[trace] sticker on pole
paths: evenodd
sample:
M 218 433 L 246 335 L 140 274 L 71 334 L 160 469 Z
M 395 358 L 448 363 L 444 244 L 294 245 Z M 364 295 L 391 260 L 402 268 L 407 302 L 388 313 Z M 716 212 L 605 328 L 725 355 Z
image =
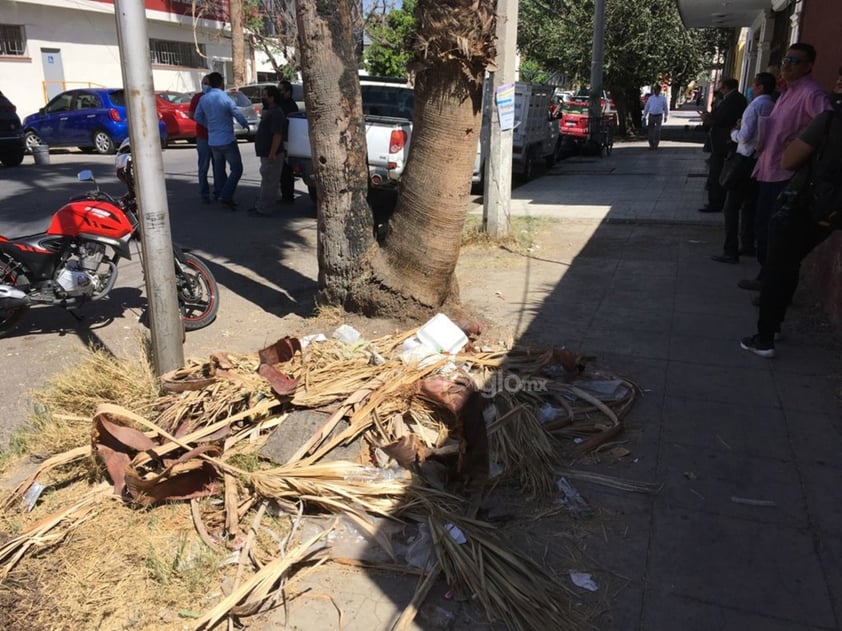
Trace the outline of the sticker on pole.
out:
M 496 99 L 500 128 L 503 132 L 514 128 L 515 103 L 515 86 L 513 82 L 496 88 Z

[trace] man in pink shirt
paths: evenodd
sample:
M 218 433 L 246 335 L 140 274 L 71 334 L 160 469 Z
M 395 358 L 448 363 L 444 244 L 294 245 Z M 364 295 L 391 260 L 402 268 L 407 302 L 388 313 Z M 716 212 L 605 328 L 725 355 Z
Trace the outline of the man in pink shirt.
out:
M 761 265 L 761 269 L 756 279 L 743 279 L 738 284 L 741 288 L 759 291 L 765 262 L 768 240 L 768 226 L 778 195 L 783 191 L 794 172 L 781 168 L 781 157 L 787 145 L 801 133 L 816 115 L 832 108 L 827 92 L 812 78 L 811 73 L 816 57 L 816 50 L 811 44 L 795 43 L 789 47 L 781 62 L 781 77 L 786 83 L 786 88 L 777 100 L 771 113 L 762 125 L 759 139 L 760 153 L 752 175 L 757 182 L 756 221 L 757 258 Z

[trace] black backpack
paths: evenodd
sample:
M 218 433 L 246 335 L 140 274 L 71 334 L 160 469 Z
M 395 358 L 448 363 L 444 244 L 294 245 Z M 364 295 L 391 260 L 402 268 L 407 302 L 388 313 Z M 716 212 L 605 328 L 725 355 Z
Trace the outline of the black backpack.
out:
M 838 111 L 830 111 L 827 115 L 827 120 L 823 142 L 817 149 L 810 167 L 810 174 L 804 192 L 803 200 L 813 220 L 820 225 L 834 229 L 842 229 L 842 114 Z

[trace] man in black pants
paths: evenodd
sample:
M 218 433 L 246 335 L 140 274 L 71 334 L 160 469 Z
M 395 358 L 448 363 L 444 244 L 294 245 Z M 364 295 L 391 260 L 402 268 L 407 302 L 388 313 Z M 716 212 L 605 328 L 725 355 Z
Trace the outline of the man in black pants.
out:
M 737 89 L 739 84 L 736 79 L 726 78 L 719 83 L 719 90 L 722 95 L 721 99 L 711 112 L 700 112 L 703 122 L 710 127 L 709 135 L 711 151 L 707 183 L 708 189 L 708 204 L 704 207 L 699 209 L 699 212 L 722 212 L 727 192 L 719 183 L 719 179 L 724 162 L 733 144 L 730 137 L 730 133 L 742 115 L 747 105 L 746 99 Z
M 281 198 L 281 204 L 293 204 L 295 199 L 294 192 L 294 176 L 291 167 L 284 161 L 280 182 Z M 293 91 L 292 84 L 287 80 L 281 80 L 278 84 L 278 88 L 281 94 L 280 106 L 286 117 L 291 113 L 299 111 L 298 105 L 293 98 Z M 283 133 L 285 139 L 288 139 L 288 122 L 287 120 Z
M 774 213 L 768 223 L 768 244 L 760 292 L 759 313 L 756 334 L 741 341 L 741 348 L 765 358 L 775 357 L 775 339 L 798 284 L 801 261 L 832 233 L 832 228 L 816 222 L 811 215 L 809 206 L 803 203 L 793 204 L 794 208 L 787 208 L 785 201 L 793 192 L 805 190 L 805 184 L 821 170 L 833 164 L 833 178 L 838 178 L 839 166 L 842 162 L 842 67 L 831 100 L 833 110 L 823 112 L 816 116 L 803 133 L 787 145 L 781 160 L 781 168 L 792 171 L 799 169 L 779 198 Z M 811 169 L 809 163 L 815 152 L 822 157 Z M 809 191 L 801 194 L 801 198 L 809 198 Z
M 738 126 L 731 133 L 731 140 L 737 143 L 736 151 L 745 162 L 743 175 L 727 192 L 724 208 L 725 230 L 726 235 L 722 254 L 711 257 L 714 261 L 735 264 L 739 262 L 739 254 L 755 255 L 754 225 L 755 221 L 754 212 L 755 206 L 756 184 L 751 176 L 756 160 L 756 152 L 760 129 L 760 121 L 770 113 L 774 105 L 775 77 L 766 72 L 757 74 L 751 86 L 755 96 L 744 112 Z

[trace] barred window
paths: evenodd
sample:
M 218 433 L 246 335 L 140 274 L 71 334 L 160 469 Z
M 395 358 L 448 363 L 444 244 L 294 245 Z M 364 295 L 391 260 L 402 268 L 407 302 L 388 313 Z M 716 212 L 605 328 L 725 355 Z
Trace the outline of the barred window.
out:
M 191 42 L 185 42 L 150 39 L 150 48 L 151 62 L 155 64 L 199 68 L 207 68 L 207 63 L 204 57 L 205 53 L 205 48 L 203 44 L 198 45 L 199 51 L 196 50 L 196 46 Z
M 23 25 L 8 25 L 0 24 L 0 55 L 5 56 L 21 56 L 25 55 L 25 45 L 26 43 Z

